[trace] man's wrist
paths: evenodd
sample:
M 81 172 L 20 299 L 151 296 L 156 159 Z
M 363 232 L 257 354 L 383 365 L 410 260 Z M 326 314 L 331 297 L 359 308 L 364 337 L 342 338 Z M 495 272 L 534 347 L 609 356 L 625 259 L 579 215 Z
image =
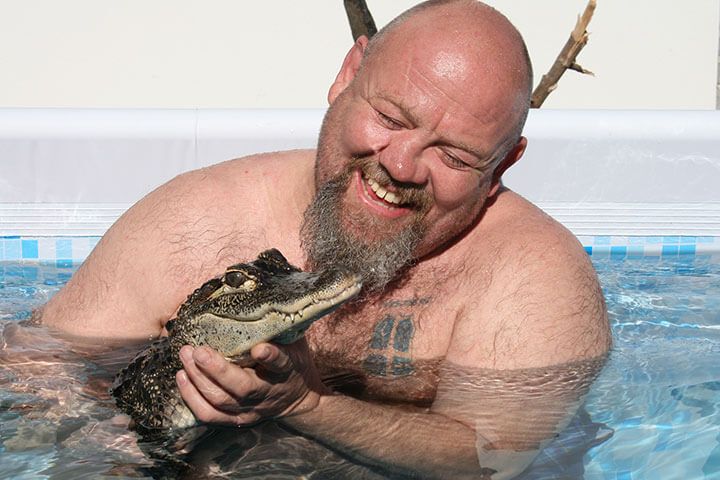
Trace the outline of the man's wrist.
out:
M 315 390 L 311 390 L 302 398 L 286 410 L 286 413 L 282 414 L 277 420 L 281 423 L 292 428 L 301 428 L 306 425 L 311 424 L 313 419 L 317 417 L 323 410 L 329 399 L 336 395 L 333 391 L 323 385 L 322 391 Z

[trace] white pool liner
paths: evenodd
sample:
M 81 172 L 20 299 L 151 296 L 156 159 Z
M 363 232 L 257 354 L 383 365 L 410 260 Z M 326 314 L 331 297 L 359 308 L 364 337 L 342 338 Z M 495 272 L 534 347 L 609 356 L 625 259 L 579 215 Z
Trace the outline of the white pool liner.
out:
M 120 214 L 149 191 L 182 172 L 240 156 L 259 152 L 314 147 L 324 110 L 246 110 L 0 109 L 0 236 L 101 236 Z M 505 175 L 506 184 L 543 208 L 579 236 L 683 235 L 720 237 L 720 111 L 627 111 L 533 110 L 525 132 L 530 144 L 524 158 Z

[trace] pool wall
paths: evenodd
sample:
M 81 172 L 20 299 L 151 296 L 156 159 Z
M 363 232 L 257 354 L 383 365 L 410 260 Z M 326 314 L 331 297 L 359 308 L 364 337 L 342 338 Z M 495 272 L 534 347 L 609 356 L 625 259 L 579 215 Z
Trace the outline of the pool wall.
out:
M 252 153 L 314 147 L 324 110 L 292 110 L 0 109 L 0 261 L 46 261 L 64 264 L 82 261 L 117 217 L 149 191 L 182 172 Z M 592 256 L 617 258 L 713 255 L 720 253 L 720 111 L 634 111 L 532 110 L 525 132 L 530 144 L 524 158 L 505 175 L 505 184 L 534 202 L 574 232 Z

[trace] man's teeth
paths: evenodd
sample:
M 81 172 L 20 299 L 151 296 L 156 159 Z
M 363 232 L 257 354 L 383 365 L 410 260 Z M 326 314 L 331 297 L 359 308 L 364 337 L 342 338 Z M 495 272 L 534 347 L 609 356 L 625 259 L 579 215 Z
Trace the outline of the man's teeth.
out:
M 385 200 L 386 202 L 394 204 L 400 204 L 400 198 L 395 194 L 386 190 L 378 184 L 378 183 L 371 179 L 367 179 L 367 182 L 373 192 L 380 198 Z

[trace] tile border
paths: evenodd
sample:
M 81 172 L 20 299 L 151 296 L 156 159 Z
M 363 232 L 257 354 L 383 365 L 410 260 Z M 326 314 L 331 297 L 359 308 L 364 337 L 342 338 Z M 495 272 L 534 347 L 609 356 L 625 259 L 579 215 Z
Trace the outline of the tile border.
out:
M 605 235 L 589 236 L 581 235 L 577 237 L 588 254 L 594 259 L 611 259 L 616 260 L 642 258 L 686 258 L 720 255 L 720 237 L 708 236 L 609 236 Z M 46 237 L 20 236 L 0 236 L 0 262 L 54 263 L 58 266 L 65 266 L 83 262 L 100 240 L 101 236 L 94 235 L 90 236 L 50 236 Z

